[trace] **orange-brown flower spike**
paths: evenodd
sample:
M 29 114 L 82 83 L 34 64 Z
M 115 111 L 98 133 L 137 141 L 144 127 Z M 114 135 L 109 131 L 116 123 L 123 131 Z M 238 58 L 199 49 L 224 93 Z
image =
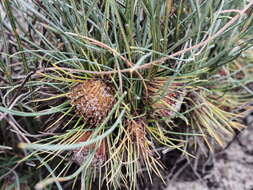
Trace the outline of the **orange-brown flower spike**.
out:
M 152 146 L 152 142 L 149 141 L 147 137 L 146 128 L 145 130 L 146 125 L 144 121 L 145 120 L 139 119 L 135 121 L 130 121 L 128 125 L 128 131 L 133 142 L 135 142 L 141 152 L 143 156 L 150 155 L 150 156 L 154 154 L 153 148 Z
M 86 121 L 87 121 L 92 125 L 97 125 L 101 123 L 107 116 L 109 112 L 112 108 L 115 102 L 115 92 L 113 88 L 101 80 L 97 79 L 89 79 L 91 80 L 86 80 L 82 83 L 80 83 L 73 87 L 67 96 L 68 98 L 69 96 L 71 105 L 75 106 L 78 114 L 82 115 Z
M 91 165 L 89 166 L 96 167 L 101 166 L 106 161 L 106 157 L 107 147 L 106 139 L 103 139 L 100 144 L 98 143 L 95 143 L 89 145 L 84 147 L 73 150 L 73 154 L 72 159 L 74 161 L 78 164 L 80 165 L 85 162 L 88 157 L 92 152 L 92 151 L 96 149 L 95 155 L 94 156 L 91 162 Z M 77 143 L 85 142 L 89 140 L 92 135 L 92 132 L 84 132 L 82 136 L 80 138 Z M 99 145 L 99 147 L 95 147 L 97 146 L 97 144 Z

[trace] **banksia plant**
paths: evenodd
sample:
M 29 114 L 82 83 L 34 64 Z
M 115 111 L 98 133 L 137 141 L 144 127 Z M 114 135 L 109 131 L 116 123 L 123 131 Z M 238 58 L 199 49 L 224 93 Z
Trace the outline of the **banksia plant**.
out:
M 3 0 L 0 4 L 4 11 L 0 11 L 0 99 L 0 168 L 0 179 L 7 179 L 5 173 L 12 173 L 15 169 L 16 181 L 24 174 L 31 188 L 43 189 L 139 189 L 144 179 L 152 183 L 154 176 L 158 176 L 164 184 L 163 171 L 176 165 L 171 158 L 179 156 L 198 157 L 200 144 L 202 150 L 215 152 L 217 148 L 224 147 L 229 139 L 244 128 L 243 119 L 251 110 L 253 73 L 252 58 L 252 38 L 253 34 L 252 13 L 252 1 L 213 1 L 131 0 L 82 0 L 78 1 L 68 0 Z

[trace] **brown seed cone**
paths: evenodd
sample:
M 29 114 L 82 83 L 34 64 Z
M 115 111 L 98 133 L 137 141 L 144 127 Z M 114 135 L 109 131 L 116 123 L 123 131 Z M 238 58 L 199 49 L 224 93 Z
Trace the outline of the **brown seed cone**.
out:
M 86 80 L 82 83 L 78 84 L 72 88 L 70 93 L 66 96 L 69 97 L 71 101 L 71 105 L 76 106 L 77 112 L 79 114 L 83 116 L 85 120 L 89 122 L 92 125 L 96 125 L 102 122 L 106 117 L 108 113 L 112 108 L 114 103 L 115 103 L 115 94 L 114 89 L 101 80 L 95 79 L 89 79 L 91 80 Z
M 164 92 L 165 84 L 167 80 L 160 78 L 158 78 L 148 83 L 148 91 L 149 95 L 148 99 L 152 109 L 153 109 L 153 113 L 155 116 L 162 117 L 167 117 L 171 116 L 173 117 L 181 108 L 182 103 L 185 95 L 185 91 L 182 86 L 184 85 L 181 83 L 177 83 L 175 82 L 171 83 L 169 87 L 167 87 L 167 92 Z
M 139 145 L 139 148 L 143 155 L 154 155 L 154 151 L 152 145 L 153 145 L 151 141 L 148 140 L 146 130 L 146 125 L 143 119 L 139 119 L 134 121 L 129 121 L 128 124 L 128 131 L 133 142 L 135 142 L 138 147 Z
M 72 159 L 74 161 L 78 164 L 80 165 L 85 162 L 85 161 L 89 155 L 95 148 L 96 150 L 96 151 L 92 161 L 91 164 L 92 167 L 96 167 L 100 166 L 105 162 L 106 158 L 107 144 L 105 139 L 103 139 L 98 148 L 96 147 L 98 143 L 94 143 L 84 147 L 73 150 L 73 154 Z M 89 140 L 92 135 L 92 132 L 85 132 L 78 141 L 77 143 L 85 142 Z

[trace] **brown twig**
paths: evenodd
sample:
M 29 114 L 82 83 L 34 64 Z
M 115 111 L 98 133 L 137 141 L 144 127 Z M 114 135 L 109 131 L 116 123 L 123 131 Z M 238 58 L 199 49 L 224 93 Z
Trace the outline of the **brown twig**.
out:
M 227 10 L 223 10 L 219 12 L 222 13 L 229 13 L 234 12 L 240 14 L 241 14 L 241 10 L 235 9 L 231 9 Z

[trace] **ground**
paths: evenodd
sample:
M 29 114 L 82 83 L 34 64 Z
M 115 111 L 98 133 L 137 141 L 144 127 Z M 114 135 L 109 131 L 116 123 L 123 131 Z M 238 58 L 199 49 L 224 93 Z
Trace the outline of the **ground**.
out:
M 207 172 L 199 179 L 195 180 L 191 180 L 187 179 L 186 175 L 180 175 L 177 179 L 169 180 L 168 185 L 165 190 L 224 190 L 253 190 L 253 133 L 253 116 L 249 116 L 247 119 L 248 128 L 246 129 L 235 138 L 228 148 L 215 155 L 212 161 L 212 168 Z

